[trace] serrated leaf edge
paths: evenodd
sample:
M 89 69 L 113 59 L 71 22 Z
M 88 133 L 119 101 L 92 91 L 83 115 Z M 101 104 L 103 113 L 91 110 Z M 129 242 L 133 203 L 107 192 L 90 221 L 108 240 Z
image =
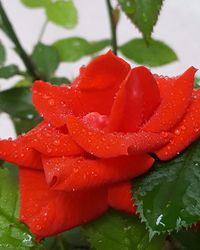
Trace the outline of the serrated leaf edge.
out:
M 128 19 L 136 28 L 142 35 L 147 45 L 148 45 L 151 38 L 151 36 L 154 30 L 154 28 L 157 22 L 163 7 L 163 4 L 164 0 L 162 0 L 162 1 L 157 17 L 154 22 L 152 26 L 152 28 L 150 32 L 149 37 L 145 36 L 145 35 L 140 29 L 137 25 L 138 24 L 134 24 L 136 23 L 134 20 L 135 23 L 132 22 L 131 17 L 127 14 L 126 13 L 123 9 L 123 8 L 119 0 L 118 1 L 119 5 L 120 5 L 122 10 L 125 14 Z

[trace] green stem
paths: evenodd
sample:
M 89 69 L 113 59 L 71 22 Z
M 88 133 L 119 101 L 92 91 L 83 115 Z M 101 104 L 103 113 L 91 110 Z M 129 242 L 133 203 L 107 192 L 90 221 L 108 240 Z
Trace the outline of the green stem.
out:
M 30 58 L 26 52 L 23 48 L 18 38 L 6 13 L 2 5 L 1 0 L 0 2 L 0 18 L 2 19 L 2 23 L 3 29 L 6 34 L 15 45 L 16 49 L 16 51 L 22 60 L 27 69 L 28 73 L 35 79 L 36 79 L 40 78 L 35 71 L 35 70 Z
M 41 42 L 42 39 L 48 23 L 48 20 L 46 19 L 42 26 L 41 32 L 40 32 L 38 40 L 38 43 Z
M 116 26 L 116 25 L 115 21 L 113 17 L 113 10 L 110 0 L 106 0 L 107 6 L 109 17 L 110 22 L 111 34 L 112 37 L 111 38 L 112 49 L 114 54 L 117 55 L 117 48 L 118 50 L 117 41 Z

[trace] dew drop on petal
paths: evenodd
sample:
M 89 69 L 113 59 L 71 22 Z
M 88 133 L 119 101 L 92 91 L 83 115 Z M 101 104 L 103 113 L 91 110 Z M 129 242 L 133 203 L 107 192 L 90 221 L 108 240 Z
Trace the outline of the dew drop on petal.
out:
M 50 149 L 49 147 L 47 150 L 48 153 L 51 153 L 52 151 L 51 147 Z
M 176 129 L 174 133 L 175 133 L 175 135 L 179 136 L 181 133 L 182 132 L 178 129 Z
M 78 173 L 79 169 L 77 168 L 73 168 L 73 172 L 76 173 Z
M 55 102 L 53 101 L 55 100 L 51 99 L 49 101 L 49 105 L 52 106 L 53 106 Z
M 40 225 L 36 225 L 36 230 L 39 230 L 37 231 L 41 230 L 42 227 Z
M 60 140 L 54 140 L 53 144 L 55 145 L 59 145 L 60 144 Z
M 181 127 L 182 130 L 185 130 L 186 128 L 183 124 Z

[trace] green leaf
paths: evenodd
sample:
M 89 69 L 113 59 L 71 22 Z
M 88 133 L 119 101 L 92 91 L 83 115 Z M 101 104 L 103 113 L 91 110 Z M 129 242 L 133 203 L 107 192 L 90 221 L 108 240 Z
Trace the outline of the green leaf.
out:
M 19 198 L 18 177 L 17 170 L 15 166 L 11 164 L 5 163 L 0 170 L 0 194 L 1 192 L 0 201 L 0 250 L 10 249 L 11 250 L 18 250 L 41 249 L 39 245 L 37 245 L 33 237 L 25 225 L 20 223 L 18 219 L 19 215 Z
M 24 78 L 26 79 L 22 79 L 18 81 L 15 85 L 15 87 L 30 87 L 32 85 L 32 81 L 28 79 Z
M 18 74 L 19 71 L 17 66 L 12 64 L 12 65 L 5 66 L 0 68 L 0 78 L 4 78 L 7 79 L 14 76 Z
M 148 46 L 146 44 L 144 40 L 142 39 L 133 39 L 128 42 L 120 47 L 121 52 L 128 58 L 139 64 L 150 66 L 152 67 L 159 66 L 173 62 L 177 60 L 177 57 L 175 53 L 169 46 L 162 42 L 157 40 L 151 40 Z
M 21 86 L 18 86 L 23 84 L 21 81 L 23 81 L 22 79 L 19 84 L 19 85 L 12 89 L 7 90 L 2 92 L 0 92 L 0 111 L 2 111 L 6 112 L 10 115 L 12 120 L 13 120 L 17 134 L 21 134 L 26 132 L 33 128 L 34 127 L 40 122 L 41 118 L 39 117 L 32 104 L 32 101 L 30 89 L 27 87 L 19 87 Z M 26 82 L 29 80 L 24 80 L 27 85 L 29 83 L 31 82 Z
M 33 52 L 32 55 L 32 60 L 39 74 L 45 77 L 52 75 L 57 68 L 59 64 L 59 55 L 57 51 L 54 47 L 50 46 L 40 43 L 38 43 L 35 47 Z
M 73 0 L 57 0 L 46 6 L 46 14 L 47 16 L 49 21 L 51 21 L 56 24 L 62 26 L 66 28 L 74 28 L 76 25 L 78 20 L 77 15 L 77 11 L 72 1 Z
M 69 84 L 70 82 L 71 81 L 67 78 L 65 77 L 53 77 L 49 79 L 49 82 L 56 85 L 65 84 Z
M 97 52 L 110 45 L 110 41 L 105 39 L 106 40 L 90 42 L 82 38 L 78 37 L 71 37 L 69 38 L 59 40 L 52 45 L 58 50 L 60 57 L 62 61 L 71 62 L 76 61 L 83 57 Z
M 86 234 L 91 245 L 95 250 L 131 250 L 135 249 L 142 250 L 160 250 L 164 243 L 164 235 L 156 237 L 150 242 L 149 241 L 148 231 L 146 231 L 144 224 L 141 223 L 137 217 L 113 211 L 109 211 L 108 213 L 91 223 L 85 226 Z
M 6 53 L 3 45 L 0 41 L 0 64 L 1 66 L 4 62 L 6 58 Z
M 105 40 L 90 42 L 89 45 L 87 52 L 87 54 L 93 54 L 100 51 L 111 44 L 110 40 L 109 39 L 105 39 Z
M 200 231 L 198 230 L 191 229 L 187 230 L 181 230 L 180 232 L 174 233 L 172 234 L 170 238 L 174 248 L 172 249 L 183 250 L 197 250 L 199 245 L 200 245 Z
M 0 93 L 0 111 L 3 112 L 7 112 L 11 117 L 14 123 L 16 128 L 17 134 L 20 134 L 26 132 L 32 128 L 41 121 L 37 113 L 32 104 L 31 93 L 29 88 L 25 87 L 17 87 L 19 88 L 14 88 L 1 92 Z
M 76 228 L 67 231 L 63 233 L 56 236 L 50 237 L 47 238 L 42 241 L 42 243 L 45 248 L 45 249 L 52 250 L 65 250 L 63 249 L 70 250 L 88 250 L 90 249 L 87 241 L 86 238 L 83 233 L 85 232 L 80 227 L 76 227 Z
M 27 114 L 27 117 L 25 118 L 13 117 L 12 120 L 15 126 L 16 131 L 17 135 L 20 135 L 27 132 L 36 126 L 41 120 L 42 119 L 38 116 L 35 116 L 35 117 L 31 114 Z
M 51 3 L 51 0 L 21 0 L 22 3 L 26 6 L 30 8 L 35 8 L 44 7 L 48 4 Z
M 195 88 L 200 88 L 200 78 L 196 77 L 195 76 L 194 87 Z
M 200 191 L 199 187 L 200 179 L 200 140 L 191 146 L 184 152 L 173 160 L 166 162 L 157 163 L 154 169 L 148 174 L 133 181 L 133 193 L 135 202 L 142 220 L 146 225 L 151 235 L 152 236 L 157 233 L 181 229 L 181 227 L 186 227 L 200 220 Z
M 72 38 L 63 39 L 59 40 L 52 45 L 58 50 L 60 57 L 61 61 L 73 62 L 78 60 L 85 55 L 86 55 L 88 48 L 89 44 L 88 43 L 85 39 L 77 37 L 70 37 Z
M 133 22 L 143 35 L 144 39 L 149 42 L 153 28 L 156 23 L 162 6 L 163 0 L 119 0 L 120 5 L 121 3 L 122 9 L 130 19 Z
M 32 104 L 31 95 L 30 89 L 25 87 L 20 87 L 22 88 L 14 88 L 1 92 L 0 93 L 0 111 L 3 111 L 9 113 L 11 116 L 16 117 L 21 117 L 23 118 L 27 116 L 27 114 L 29 114 L 36 115 L 37 113 L 34 108 Z

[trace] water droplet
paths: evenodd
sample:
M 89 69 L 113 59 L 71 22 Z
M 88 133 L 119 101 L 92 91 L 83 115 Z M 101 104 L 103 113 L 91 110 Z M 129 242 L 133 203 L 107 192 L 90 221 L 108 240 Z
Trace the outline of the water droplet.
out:
M 174 133 L 175 133 L 175 135 L 179 136 L 181 133 L 182 132 L 178 129 L 176 129 Z
M 156 221 L 156 225 L 160 225 L 164 226 L 166 225 L 162 222 L 163 214 L 162 214 L 160 215 L 159 215 Z
M 169 200 L 166 205 L 166 209 L 167 208 L 171 205 L 171 202 Z
M 45 94 L 43 96 L 44 99 L 49 99 L 51 97 L 49 95 Z
M 32 118 L 33 120 L 34 115 L 33 114 L 29 114 L 28 113 L 27 118 L 31 120 Z
M 53 106 L 55 103 L 53 99 L 50 99 L 48 103 L 49 103 L 50 106 Z
M 26 244 L 27 243 L 31 241 L 32 241 L 32 236 L 27 234 L 23 234 L 23 241 L 22 242 Z
M 73 168 L 73 172 L 76 173 L 80 170 L 77 168 Z
M 131 226 L 126 226 L 128 227 L 124 227 L 124 231 L 129 231 L 131 228 Z
M 52 152 L 52 149 L 51 148 L 47 148 L 47 152 L 50 153 Z
M 54 140 L 53 144 L 55 145 L 59 145 L 60 144 L 60 140 Z
M 185 130 L 186 128 L 183 124 L 181 127 L 182 130 Z
M 176 226 L 178 227 L 181 223 L 182 220 L 179 216 L 178 219 L 176 221 Z
M 167 150 L 170 150 L 171 148 L 171 146 L 167 146 Z
M 162 132 L 164 138 L 168 138 L 168 133 L 166 132 Z
M 36 230 L 39 230 L 37 231 L 41 230 L 42 226 L 41 228 L 41 225 L 36 225 Z

